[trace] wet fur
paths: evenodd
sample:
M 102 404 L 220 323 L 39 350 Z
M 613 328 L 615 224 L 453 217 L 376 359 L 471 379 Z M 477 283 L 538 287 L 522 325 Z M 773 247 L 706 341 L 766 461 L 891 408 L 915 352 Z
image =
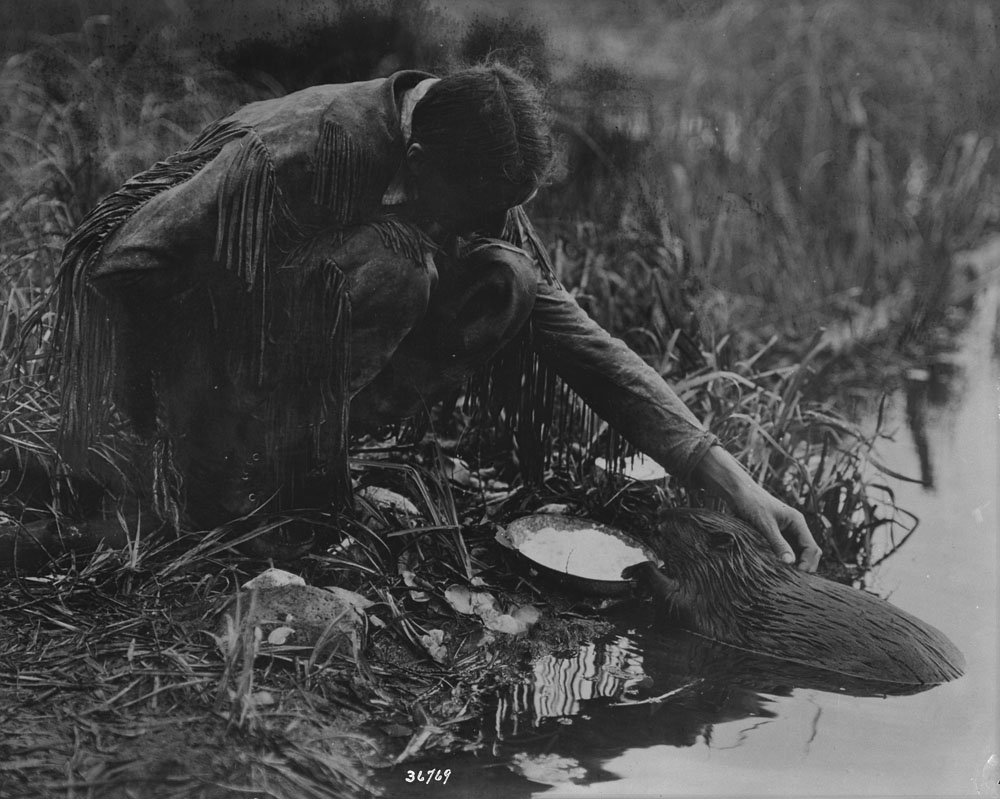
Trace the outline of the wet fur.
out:
M 731 646 L 856 677 L 910 685 L 929 685 L 953 679 L 963 674 L 964 657 L 940 631 L 871 594 L 812 575 L 778 562 L 762 538 L 746 524 L 730 516 L 706 510 L 680 509 L 664 513 L 658 533 L 649 543 L 664 562 L 661 575 L 652 576 L 653 591 L 666 603 L 666 613 L 677 625 L 708 638 Z

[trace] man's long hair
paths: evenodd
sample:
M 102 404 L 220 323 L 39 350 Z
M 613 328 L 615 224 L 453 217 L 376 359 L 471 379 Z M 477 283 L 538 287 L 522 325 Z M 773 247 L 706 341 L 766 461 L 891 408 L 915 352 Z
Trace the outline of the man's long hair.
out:
M 432 86 L 417 104 L 413 112 L 411 141 L 419 143 L 427 154 L 430 162 L 443 176 L 470 187 L 509 187 L 513 196 L 529 194 L 546 179 L 552 160 L 553 150 L 547 114 L 540 91 L 525 78 L 510 68 L 499 64 L 472 67 L 444 77 Z

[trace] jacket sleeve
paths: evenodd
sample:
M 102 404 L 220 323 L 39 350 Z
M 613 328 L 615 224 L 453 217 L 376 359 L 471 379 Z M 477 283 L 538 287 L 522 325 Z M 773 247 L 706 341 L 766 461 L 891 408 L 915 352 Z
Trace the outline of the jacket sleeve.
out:
M 558 285 L 543 278 L 539 282 L 538 291 L 531 319 L 534 348 L 540 358 L 562 378 L 600 416 L 632 444 L 679 478 L 687 478 L 708 450 L 718 439 L 704 428 L 658 373 L 621 341 L 611 336 L 587 315 L 571 295 Z

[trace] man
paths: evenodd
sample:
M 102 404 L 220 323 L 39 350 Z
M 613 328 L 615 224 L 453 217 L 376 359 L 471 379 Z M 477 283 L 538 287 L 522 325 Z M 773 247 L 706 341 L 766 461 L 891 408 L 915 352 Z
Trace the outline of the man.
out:
M 678 476 L 696 479 L 767 536 L 777 556 L 791 563 L 796 545 L 800 567 L 814 571 L 820 554 L 801 515 L 763 490 L 698 422 L 653 369 L 589 319 L 553 277 L 545 252 L 521 207 L 542 183 L 552 155 L 543 107 L 535 90 L 512 70 L 492 65 L 439 78 L 412 70 L 374 81 L 309 88 L 278 99 L 250 104 L 205 130 L 190 147 L 128 181 L 90 214 L 67 245 L 60 280 L 65 402 L 63 439 L 69 460 L 78 460 L 107 423 L 112 397 L 152 446 L 160 512 L 191 525 L 212 526 L 252 514 L 328 504 L 348 495 L 346 457 L 348 433 L 417 413 L 484 367 L 501 416 L 526 439 L 543 434 L 548 422 L 541 412 L 557 376 L 631 443 Z

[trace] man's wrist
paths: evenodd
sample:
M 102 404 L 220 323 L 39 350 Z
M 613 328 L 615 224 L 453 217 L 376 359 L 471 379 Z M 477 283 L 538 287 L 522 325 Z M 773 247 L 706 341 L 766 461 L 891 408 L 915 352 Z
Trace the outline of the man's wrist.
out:
M 698 483 L 711 493 L 731 502 L 756 489 L 756 484 L 752 478 L 732 455 L 719 444 L 715 444 L 709 448 L 696 467 L 693 475 Z

